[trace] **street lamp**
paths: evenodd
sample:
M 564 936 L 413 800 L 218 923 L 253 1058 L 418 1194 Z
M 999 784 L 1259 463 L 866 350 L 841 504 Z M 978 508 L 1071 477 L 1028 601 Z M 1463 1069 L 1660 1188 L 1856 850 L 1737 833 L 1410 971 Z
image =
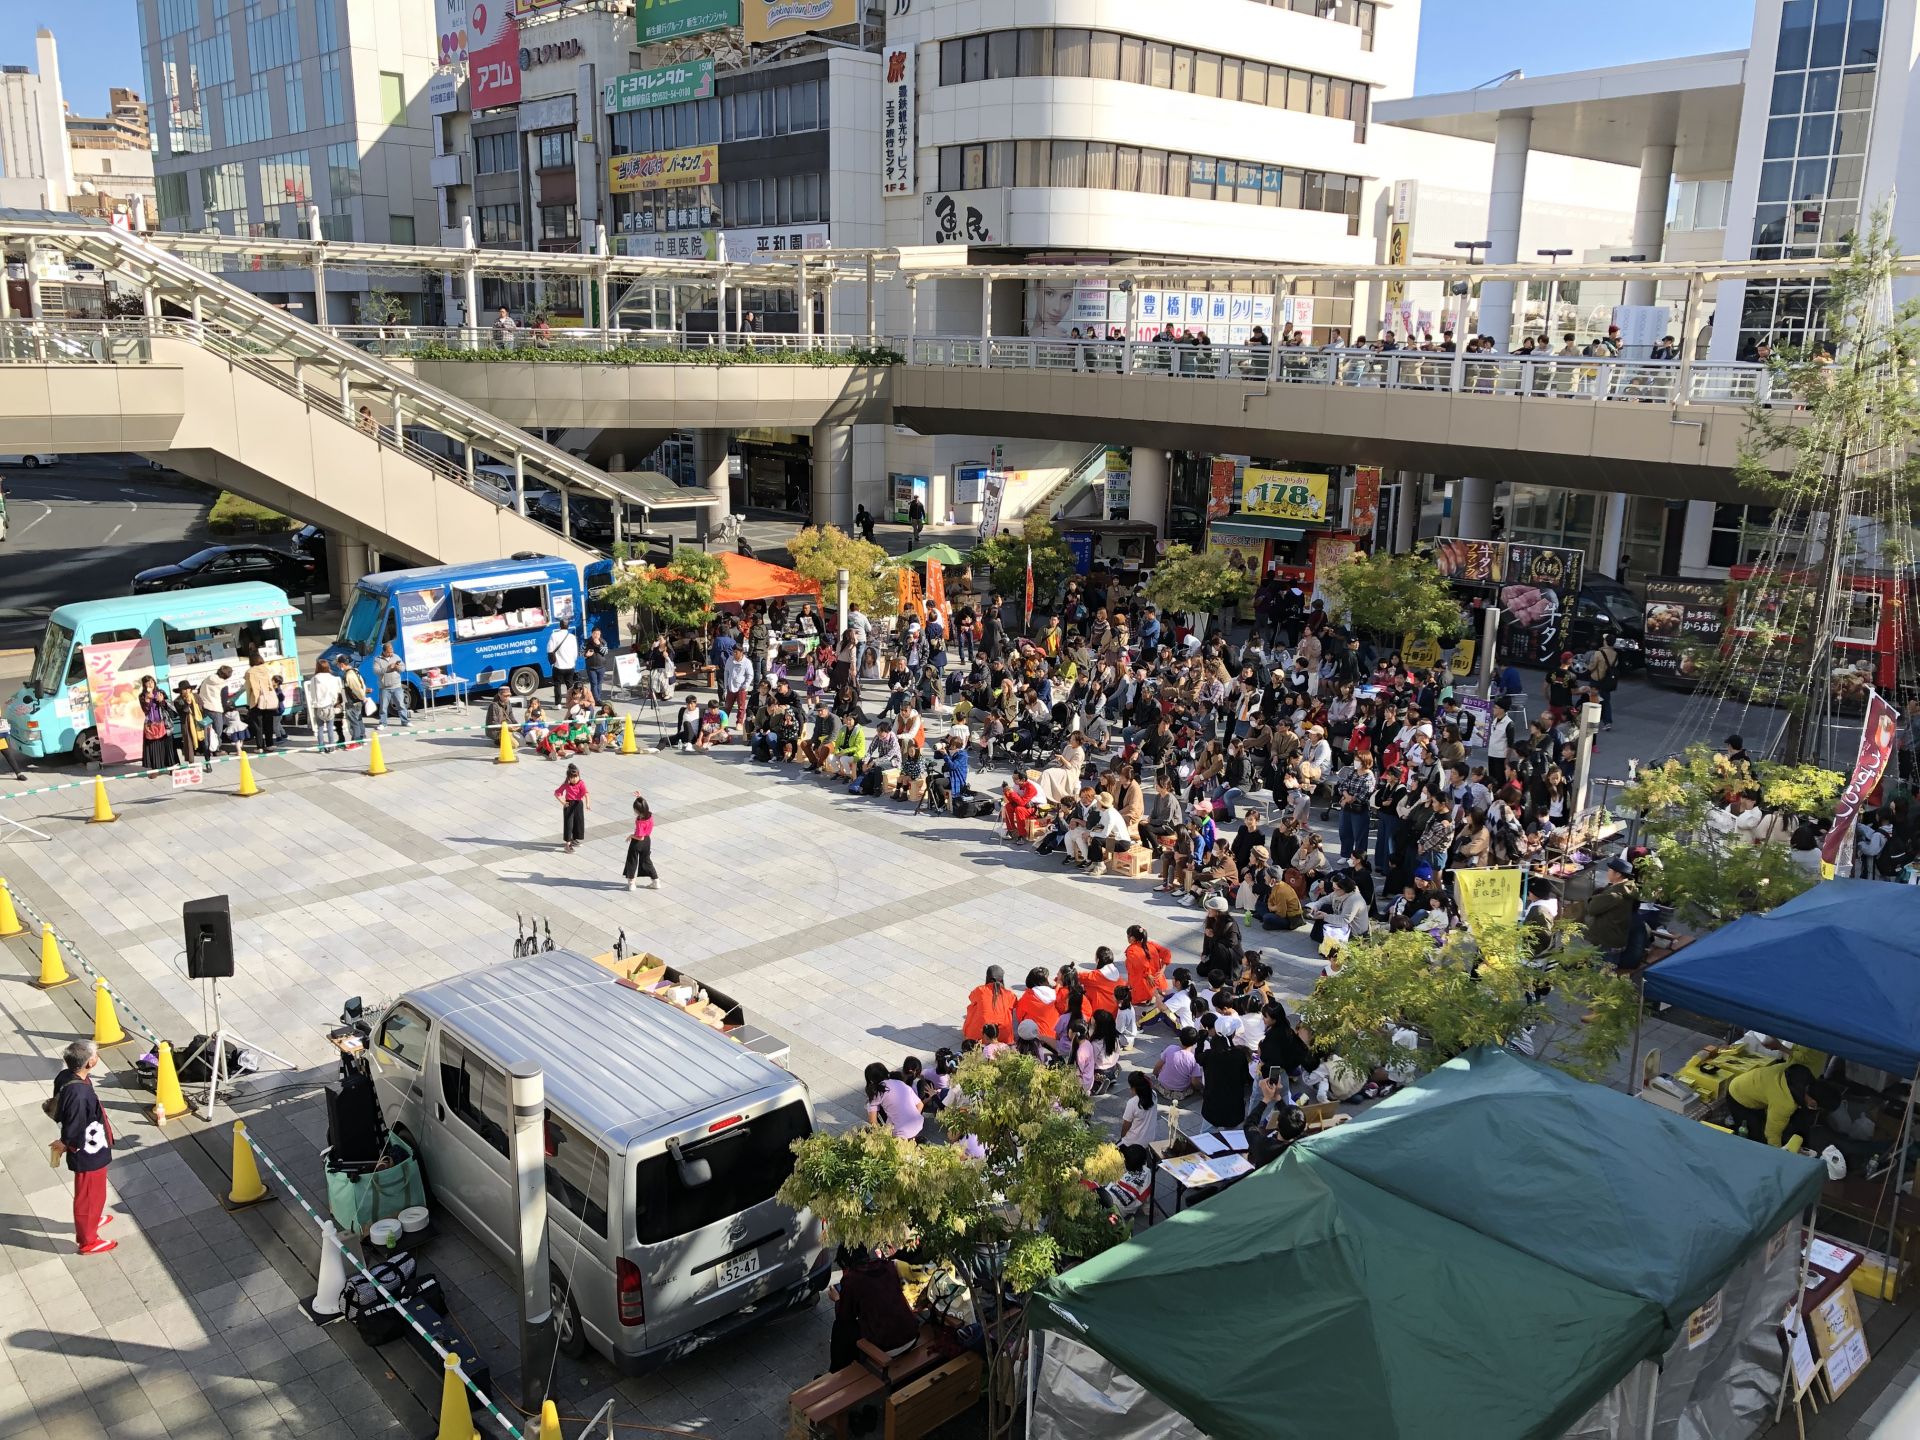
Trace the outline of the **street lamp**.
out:
M 1546 333 L 1550 349 L 1554 325 L 1554 307 L 1557 296 L 1557 273 L 1549 277 L 1546 298 L 1543 329 Z M 1535 253 L 1552 265 L 1572 254 L 1572 249 L 1539 249 Z

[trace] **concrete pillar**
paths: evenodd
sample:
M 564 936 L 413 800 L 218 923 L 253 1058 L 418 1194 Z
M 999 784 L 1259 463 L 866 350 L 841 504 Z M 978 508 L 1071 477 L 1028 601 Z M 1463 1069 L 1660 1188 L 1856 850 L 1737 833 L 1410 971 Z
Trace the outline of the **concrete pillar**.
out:
M 716 504 L 696 512 L 696 537 L 703 540 L 710 536 L 713 526 L 731 512 L 731 500 L 727 444 L 730 431 L 714 429 L 700 429 L 695 432 L 694 464 L 696 479 L 707 493 L 716 497 Z
M 1492 510 L 1494 495 L 1494 482 L 1486 478 L 1462 476 L 1456 480 L 1455 503 L 1456 535 L 1461 539 L 1489 540 L 1493 539 L 1492 524 Z
M 358 580 L 369 572 L 373 562 L 369 548 L 364 544 L 347 539 L 330 530 L 326 538 L 326 556 L 329 587 L 334 598 L 343 605 L 347 603 Z
M 1496 135 L 1485 239 L 1491 242 L 1485 259 L 1489 265 L 1511 265 L 1517 262 L 1532 123 L 1531 115 L 1501 115 L 1496 122 Z M 1514 284 L 1508 280 L 1483 283 L 1480 301 L 1480 333 L 1492 336 L 1499 350 L 1508 350 L 1514 309 Z
M 1394 531 L 1391 541 L 1392 552 L 1396 554 L 1409 553 L 1413 548 L 1417 537 L 1423 476 L 1417 472 L 1399 471 L 1399 500 L 1396 510 Z
M 1169 492 L 1169 468 L 1167 451 L 1137 446 L 1132 450 L 1129 510 L 1129 519 L 1136 523 L 1149 523 L 1154 527 L 1156 536 L 1163 536 L 1166 528 Z
M 1708 567 L 1715 506 L 1714 501 L 1692 500 L 1687 503 L 1681 548 L 1679 574 L 1699 577 L 1705 574 Z M 1656 565 L 1648 565 L 1646 573 L 1659 573 Z
M 1600 527 L 1597 566 L 1600 573 L 1608 577 L 1616 576 L 1620 567 L 1623 539 L 1629 501 L 1625 494 L 1616 492 L 1606 496 Z
M 1673 144 L 1649 144 L 1643 146 L 1640 164 L 1639 183 L 1629 252 L 1643 255 L 1651 262 L 1662 258 L 1675 151 Z M 1625 284 L 1623 302 L 1630 306 L 1649 306 L 1656 303 L 1657 281 L 1637 280 Z
M 852 531 L 854 510 L 853 493 L 853 431 L 851 425 L 827 423 L 813 427 L 811 435 L 813 472 L 811 523 L 817 526 L 834 525 L 848 532 Z

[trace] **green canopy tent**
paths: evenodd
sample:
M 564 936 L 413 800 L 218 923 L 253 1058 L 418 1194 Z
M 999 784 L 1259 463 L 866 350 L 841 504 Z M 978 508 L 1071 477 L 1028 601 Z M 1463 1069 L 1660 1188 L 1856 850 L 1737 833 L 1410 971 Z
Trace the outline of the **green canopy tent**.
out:
M 958 566 L 966 563 L 966 555 L 951 546 L 940 543 L 933 543 L 895 557 L 898 562 L 914 564 L 938 563 L 944 566 Z
M 1033 1310 L 1042 1356 L 1034 1368 L 1032 1438 L 1216 1435 L 1527 1438 L 1752 1434 L 1778 1392 L 1780 1351 L 1771 1327 L 1799 1282 L 1799 1249 L 1787 1225 L 1818 1197 L 1819 1163 L 1723 1135 L 1631 1098 L 1491 1049 L 1463 1055 L 1353 1123 L 1316 1137 L 1227 1192 L 1048 1283 Z M 1197 1301 L 1182 1312 L 1206 1318 L 1169 1328 L 1152 1319 L 1176 1291 Z

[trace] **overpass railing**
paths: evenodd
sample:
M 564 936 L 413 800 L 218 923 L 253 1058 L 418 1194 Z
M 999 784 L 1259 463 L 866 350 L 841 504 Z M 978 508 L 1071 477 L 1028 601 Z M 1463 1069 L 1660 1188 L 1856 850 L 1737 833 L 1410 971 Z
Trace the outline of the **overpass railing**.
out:
M 936 367 L 1009 369 L 1081 374 L 1146 375 L 1182 379 L 1667 404 L 1748 404 L 1797 405 L 1799 400 L 1776 386 L 1774 373 L 1764 364 L 1714 364 L 1585 356 L 1459 355 L 1441 352 L 1107 341 L 1086 341 L 993 337 L 916 337 L 909 342 L 909 363 Z
M 470 332 L 460 326 L 382 325 L 329 325 L 327 333 L 368 353 L 401 358 L 425 350 L 456 350 L 482 357 L 537 356 L 542 352 L 596 352 L 670 351 L 685 355 L 691 364 L 722 350 L 735 362 L 760 352 L 776 363 L 802 354 L 821 357 L 849 357 L 868 348 L 866 337 L 845 334 L 741 333 L 730 331 L 724 338 L 712 333 L 641 329 L 553 328 L 544 333 L 527 325 L 505 332 L 490 327 Z

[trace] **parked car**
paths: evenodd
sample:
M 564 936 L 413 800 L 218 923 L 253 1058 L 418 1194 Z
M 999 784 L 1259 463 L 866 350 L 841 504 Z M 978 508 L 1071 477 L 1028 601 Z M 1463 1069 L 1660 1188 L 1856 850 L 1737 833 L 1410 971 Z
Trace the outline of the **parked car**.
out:
M 62 456 L 52 453 L 38 452 L 22 454 L 0 454 L 0 466 L 13 466 L 28 469 L 34 469 L 59 463 Z
M 1598 646 L 1603 635 L 1612 635 L 1622 674 L 1636 673 L 1644 669 L 1645 659 L 1644 611 L 1642 603 L 1627 587 L 1610 578 L 1595 575 L 1585 581 L 1578 595 L 1569 634 L 1570 648 L 1580 655 Z
M 174 563 L 142 570 L 133 578 L 133 593 L 187 589 L 246 581 L 261 581 L 278 587 L 293 597 L 313 593 L 318 587 L 318 566 L 310 557 L 255 544 L 211 546 Z

